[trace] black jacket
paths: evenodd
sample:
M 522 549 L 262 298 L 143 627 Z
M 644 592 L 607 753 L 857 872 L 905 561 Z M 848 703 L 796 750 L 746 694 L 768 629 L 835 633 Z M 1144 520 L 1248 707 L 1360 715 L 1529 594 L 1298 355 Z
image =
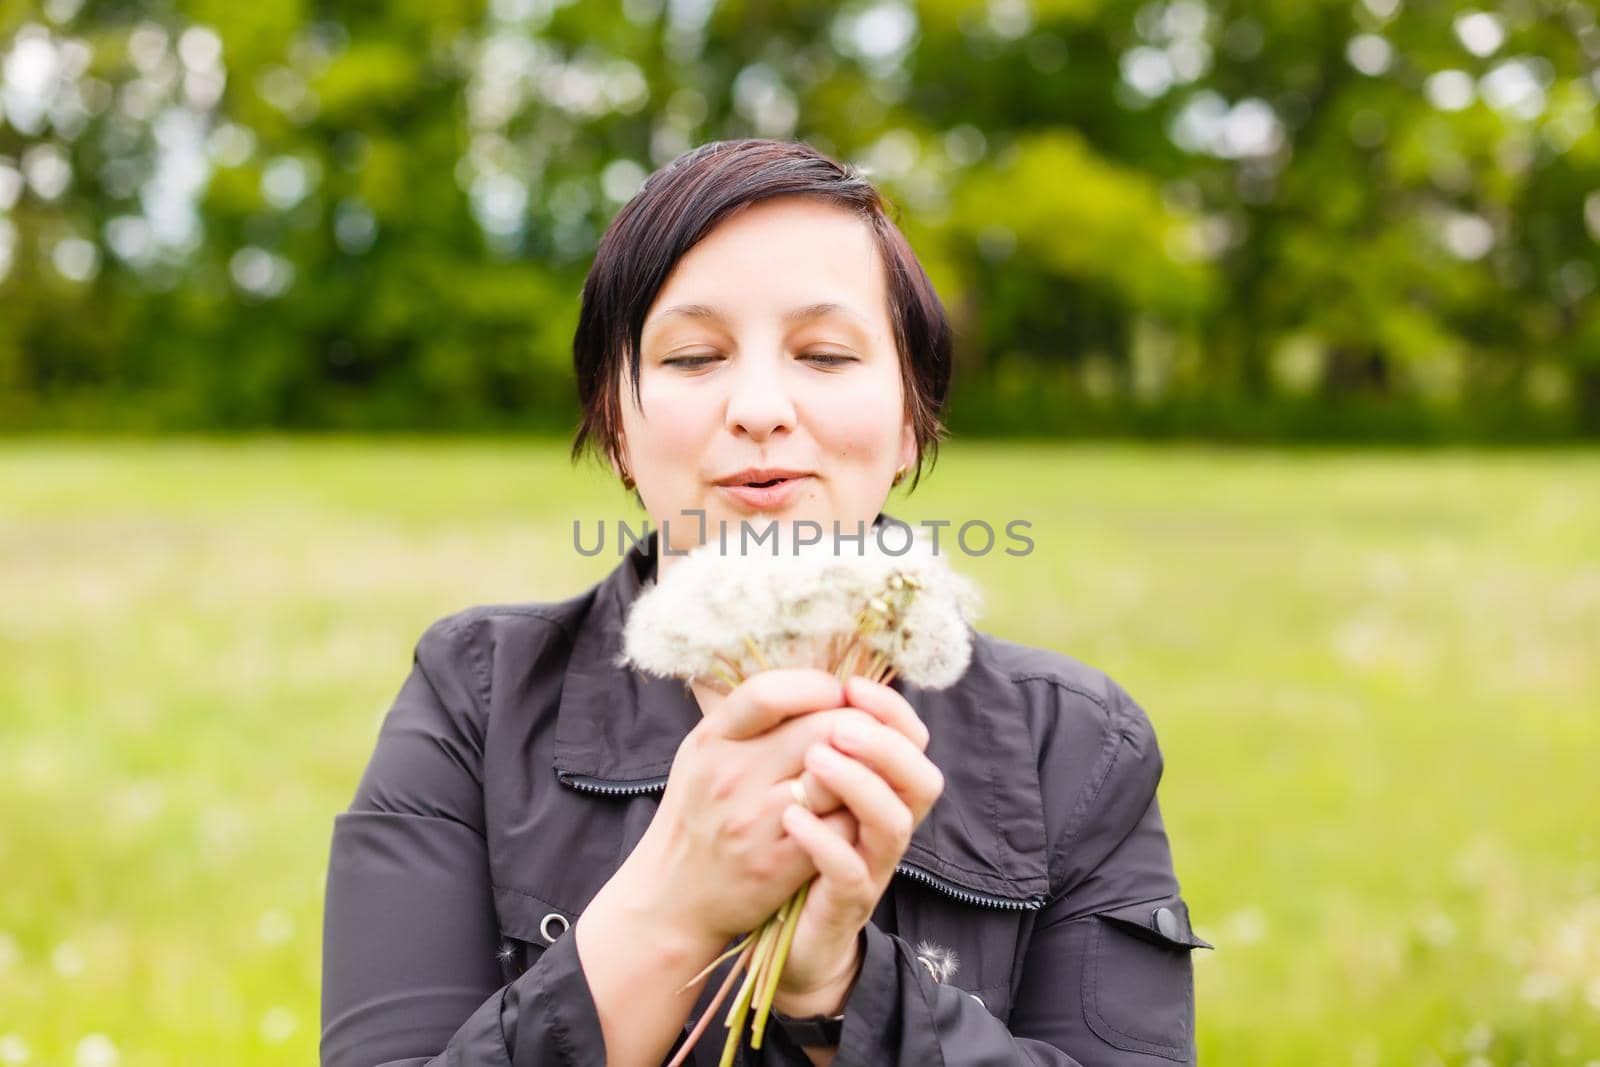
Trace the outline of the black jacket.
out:
M 444 1067 L 547 1067 L 604 1063 L 599 1021 L 568 928 L 637 843 L 652 818 L 679 743 L 701 716 L 685 686 L 614 667 L 628 607 L 654 572 L 654 538 L 632 549 L 605 581 L 564 602 L 473 607 L 427 628 L 349 810 L 335 819 L 326 896 L 321 1055 L 325 1067 L 434 1064 Z M 847 1004 L 837 1067 L 1117 1064 L 1165 1067 L 1195 1062 L 1191 948 L 1208 946 L 1192 933 L 1155 796 L 1163 762 L 1146 714 L 1107 676 L 1064 655 L 977 634 L 971 666 L 955 687 L 936 692 L 896 683 L 930 728 L 929 754 L 947 780 L 866 929 L 863 967 Z M 763 1051 L 745 1050 L 745 1063 L 810 1063 L 771 1026 Z M 916 954 L 924 942 L 954 951 L 958 968 L 943 984 Z M 725 1031 L 715 1023 L 700 1041 L 692 1063 L 716 1064 Z M 721 969 L 707 981 L 691 1023 L 720 982 Z

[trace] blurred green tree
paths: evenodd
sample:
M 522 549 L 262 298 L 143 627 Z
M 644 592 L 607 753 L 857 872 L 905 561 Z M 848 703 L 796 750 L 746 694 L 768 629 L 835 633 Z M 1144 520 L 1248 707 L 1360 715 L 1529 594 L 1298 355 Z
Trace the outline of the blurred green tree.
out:
M 679 0 L 356 3 L 0 0 L 0 427 L 557 429 L 573 418 L 569 344 L 583 272 L 608 219 L 650 171 L 698 142 L 736 136 L 800 137 L 866 170 L 892 198 L 958 324 L 957 427 L 996 431 L 1549 437 L 1600 432 L 1600 130 L 1600 30 L 1591 4 L 1542 0 L 1402 7 L 1399 0 L 928 0 L 817 4 Z

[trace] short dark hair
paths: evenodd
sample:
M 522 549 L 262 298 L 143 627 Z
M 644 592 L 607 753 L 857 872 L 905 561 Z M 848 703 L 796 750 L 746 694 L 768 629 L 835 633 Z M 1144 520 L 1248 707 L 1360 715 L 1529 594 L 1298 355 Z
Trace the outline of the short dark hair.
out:
M 942 420 L 951 378 L 951 326 L 936 291 L 891 214 L 895 210 L 860 173 L 801 142 L 741 139 L 708 143 L 692 149 L 652 174 L 608 226 L 586 279 L 573 347 L 574 366 L 583 417 L 571 449 L 574 461 L 591 447 L 621 465 L 620 370 L 625 359 L 635 402 L 639 401 L 642 328 L 648 311 L 678 261 L 721 222 L 750 204 L 782 196 L 806 196 L 847 209 L 869 224 L 884 267 L 889 310 L 918 451 L 913 487 L 920 481 L 925 458 L 931 463 L 946 432 Z

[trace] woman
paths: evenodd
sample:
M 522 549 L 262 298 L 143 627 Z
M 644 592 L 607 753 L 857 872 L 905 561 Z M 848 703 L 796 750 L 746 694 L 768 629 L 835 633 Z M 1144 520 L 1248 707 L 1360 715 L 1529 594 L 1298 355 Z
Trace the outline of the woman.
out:
M 849 532 L 873 527 L 891 487 L 934 455 L 949 378 L 949 324 L 926 276 L 869 183 L 803 145 L 754 140 L 704 145 L 655 174 L 608 228 L 585 286 L 574 352 L 584 417 L 575 447 L 602 451 L 660 529 L 592 588 L 563 602 L 474 607 L 427 629 L 350 809 L 336 819 L 326 903 L 322 1059 L 328 1065 L 657 1065 L 679 1048 L 725 971 L 676 993 L 733 939 L 813 878 L 762 1050 L 743 1049 L 743 1062 L 841 1065 L 1166 1064 L 1193 1062 L 1192 935 L 1155 797 L 1162 762 L 1147 716 L 1106 676 L 1060 654 L 976 634 L 971 667 L 954 687 L 934 693 L 799 670 L 763 671 L 724 697 L 617 668 L 623 621 L 638 592 L 717 524 L 812 521 Z M 725 1032 L 714 1024 L 690 1062 L 717 1063 Z

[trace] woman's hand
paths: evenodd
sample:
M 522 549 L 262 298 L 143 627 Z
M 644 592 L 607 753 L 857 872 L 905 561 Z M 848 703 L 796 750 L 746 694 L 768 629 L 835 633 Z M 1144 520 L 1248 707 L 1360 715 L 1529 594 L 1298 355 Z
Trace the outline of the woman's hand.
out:
M 832 675 L 817 669 L 780 669 L 758 673 L 706 708 L 706 715 L 678 747 L 662 801 L 643 838 L 619 872 L 629 897 L 648 899 L 656 919 L 689 942 L 721 944 L 758 926 L 817 871 L 805 847 L 784 831 L 779 818 L 785 806 L 794 802 L 791 781 L 803 773 L 806 749 L 829 738 L 836 714 L 863 717 L 859 711 L 843 709 L 845 690 Z M 817 820 L 829 833 L 852 834 L 854 818 L 841 808 Z
M 820 817 L 792 802 L 782 812 L 782 827 L 803 849 L 819 873 L 805 901 L 775 999 L 777 1009 L 789 1015 L 833 1014 L 840 1011 L 859 968 L 859 935 L 889 883 L 914 833 L 944 788 L 943 774 L 925 755 L 929 732 L 906 700 L 893 689 L 858 676 L 848 679 L 844 693 L 850 705 L 871 714 L 829 716 L 829 735 L 812 743 L 805 753 L 806 774 L 841 799 L 855 826 L 839 826 L 834 815 Z

